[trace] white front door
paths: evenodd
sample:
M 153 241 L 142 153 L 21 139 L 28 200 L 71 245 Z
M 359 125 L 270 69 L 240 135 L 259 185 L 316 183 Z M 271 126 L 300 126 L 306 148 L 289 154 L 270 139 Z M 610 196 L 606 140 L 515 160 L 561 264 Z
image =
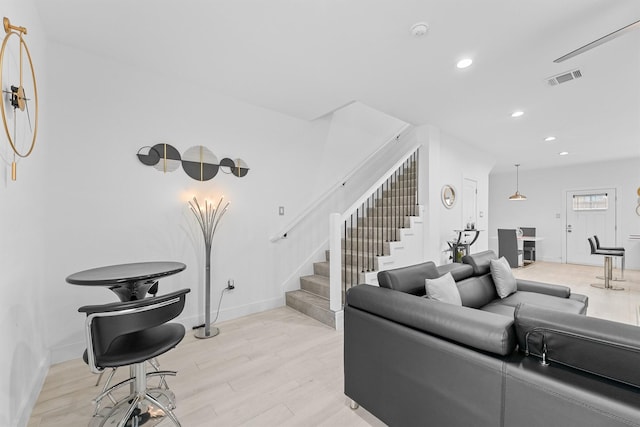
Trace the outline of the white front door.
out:
M 590 245 L 587 239 L 597 234 L 602 246 L 614 246 L 616 238 L 616 189 L 612 188 L 601 189 L 573 191 L 567 191 L 566 196 L 566 262 L 573 264 L 601 265 L 603 261 L 601 256 L 591 255 Z

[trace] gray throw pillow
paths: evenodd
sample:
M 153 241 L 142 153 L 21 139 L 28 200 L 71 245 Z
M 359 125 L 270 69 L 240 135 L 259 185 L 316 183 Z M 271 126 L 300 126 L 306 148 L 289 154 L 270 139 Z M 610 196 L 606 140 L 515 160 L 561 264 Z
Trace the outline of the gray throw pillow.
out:
M 428 298 L 439 301 L 460 306 L 462 305 L 461 298 L 456 284 L 450 272 L 436 279 L 425 279 L 425 284 L 426 294 Z
M 498 294 L 500 298 L 504 298 L 517 291 L 517 284 L 508 261 L 502 256 L 499 260 L 490 260 L 490 271 Z

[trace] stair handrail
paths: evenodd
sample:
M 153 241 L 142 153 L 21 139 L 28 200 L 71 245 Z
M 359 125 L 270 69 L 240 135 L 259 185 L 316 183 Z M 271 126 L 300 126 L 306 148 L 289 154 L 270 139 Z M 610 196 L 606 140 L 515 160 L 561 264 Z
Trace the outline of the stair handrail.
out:
M 342 267 L 341 244 L 341 237 L 342 223 L 351 215 L 385 182 L 412 156 L 419 150 L 422 144 L 418 143 L 405 153 L 398 162 L 381 175 L 381 176 L 358 200 L 342 213 L 333 213 L 329 215 L 329 279 L 330 283 L 329 290 L 329 302 L 330 310 L 336 312 L 342 309 L 343 302 L 342 295 Z
M 360 205 L 367 199 L 388 179 L 392 176 L 394 172 L 400 168 L 422 145 L 420 142 L 406 152 L 404 156 L 391 167 L 372 185 L 365 191 L 364 191 L 362 196 L 343 212 L 340 217 L 343 221 L 353 214 Z
M 380 152 L 390 143 L 399 139 L 405 130 L 407 130 L 411 125 L 405 122 L 402 127 L 395 133 L 395 135 L 389 139 L 377 149 L 368 156 L 353 169 L 333 185 L 305 209 L 284 228 L 270 238 L 270 242 L 274 243 L 282 239 L 287 238 L 288 233 L 290 232 L 319 206 L 339 189 L 345 186 L 348 181 L 359 171 L 371 161 Z

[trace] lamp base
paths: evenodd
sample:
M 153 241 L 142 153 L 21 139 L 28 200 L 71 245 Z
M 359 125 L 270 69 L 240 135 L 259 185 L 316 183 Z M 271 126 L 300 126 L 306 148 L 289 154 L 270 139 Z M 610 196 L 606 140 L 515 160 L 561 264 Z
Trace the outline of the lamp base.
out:
M 207 329 L 203 326 L 204 327 L 198 328 L 194 334 L 195 337 L 199 339 L 206 339 L 211 338 L 217 336 L 220 332 L 219 328 L 211 326 L 210 328 L 209 335 L 205 335 L 205 329 Z

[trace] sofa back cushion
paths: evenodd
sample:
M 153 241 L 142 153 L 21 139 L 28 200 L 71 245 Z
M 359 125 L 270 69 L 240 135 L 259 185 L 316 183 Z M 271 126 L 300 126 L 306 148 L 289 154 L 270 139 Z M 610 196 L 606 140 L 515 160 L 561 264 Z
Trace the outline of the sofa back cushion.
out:
M 437 268 L 439 275 L 442 276 L 447 273 L 451 273 L 453 279 L 457 282 L 467 278 L 473 276 L 473 268 L 469 265 L 461 263 L 447 263 L 449 264 L 438 265 Z
M 497 260 L 498 258 L 494 251 L 490 250 L 482 252 L 466 255 L 461 259 L 463 263 L 471 265 L 473 269 L 474 275 L 478 275 L 477 276 L 486 274 L 490 272 L 490 260 Z
M 483 275 L 469 278 L 456 283 L 457 284 L 463 306 L 474 308 L 480 308 L 499 298 L 490 272 Z
M 636 326 L 554 310 L 527 304 L 520 304 L 515 311 L 515 327 L 520 350 L 531 356 L 542 358 L 544 353 L 547 362 L 558 363 L 640 388 L 640 371 L 637 367 L 640 356 L 640 329 Z
M 421 296 L 425 295 L 425 280 L 438 278 L 440 275 L 434 263 L 430 261 L 424 263 L 378 272 L 377 276 L 379 285 L 382 287 L 391 289 L 415 295 Z

